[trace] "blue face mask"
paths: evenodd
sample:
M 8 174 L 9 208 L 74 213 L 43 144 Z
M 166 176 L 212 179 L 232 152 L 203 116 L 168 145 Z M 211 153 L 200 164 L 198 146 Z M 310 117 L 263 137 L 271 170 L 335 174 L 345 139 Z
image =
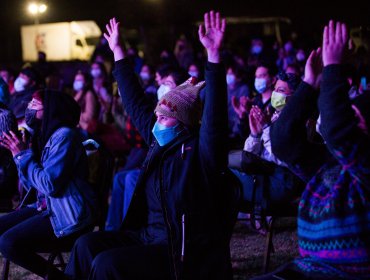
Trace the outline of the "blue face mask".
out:
M 262 94 L 262 93 L 266 91 L 267 87 L 267 80 L 263 78 L 255 78 L 255 82 L 254 85 L 258 93 Z
M 251 52 L 253 54 L 259 54 L 261 53 L 263 49 L 262 50 L 262 46 L 258 45 L 254 45 L 253 47 L 252 45 Z
M 172 127 L 168 127 L 156 122 L 152 130 L 152 132 L 157 141 L 160 146 L 164 146 L 170 142 L 178 136 L 181 131 L 180 128 L 179 124 L 176 125 Z

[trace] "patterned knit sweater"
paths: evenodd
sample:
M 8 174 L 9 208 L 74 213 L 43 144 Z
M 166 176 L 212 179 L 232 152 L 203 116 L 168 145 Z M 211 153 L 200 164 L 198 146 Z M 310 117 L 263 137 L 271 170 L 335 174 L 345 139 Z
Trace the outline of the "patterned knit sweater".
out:
M 313 279 L 370 279 L 370 138 L 357 127 L 357 121 L 348 96 L 348 87 L 343 66 L 339 65 L 331 65 L 324 68 L 320 94 L 318 100 L 318 104 L 322 121 L 320 130 L 331 156 L 316 172 L 302 176 L 310 179 L 302 196 L 299 207 L 298 226 L 299 251 L 302 257 L 294 261 L 295 267 Z M 291 151 L 287 158 L 292 167 L 300 172 L 314 169 L 307 165 L 309 161 L 317 163 L 313 158 L 323 156 L 319 154 L 308 154 L 300 153 L 297 149 L 297 157 L 292 157 Z M 283 160 L 286 153 L 277 142 L 274 152 Z M 274 137 L 281 136 L 276 128 Z M 306 97 L 302 95 L 300 101 L 304 101 Z M 297 147 L 301 148 L 304 146 L 301 142 Z M 301 103 L 298 107 L 302 108 L 305 103 Z M 295 142 L 299 138 L 295 134 Z

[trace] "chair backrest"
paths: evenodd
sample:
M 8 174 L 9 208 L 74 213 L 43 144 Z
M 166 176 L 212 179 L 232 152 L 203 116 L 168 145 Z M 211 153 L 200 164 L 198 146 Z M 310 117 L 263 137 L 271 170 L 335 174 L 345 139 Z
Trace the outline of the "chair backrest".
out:
M 108 198 L 110 189 L 112 185 L 114 160 L 112 155 L 103 147 L 93 139 L 89 139 L 83 142 L 88 157 L 89 171 L 89 182 L 93 187 L 97 195 L 99 209 L 100 211 L 98 219 L 98 225 L 100 230 L 104 229 L 104 226 L 108 209 Z

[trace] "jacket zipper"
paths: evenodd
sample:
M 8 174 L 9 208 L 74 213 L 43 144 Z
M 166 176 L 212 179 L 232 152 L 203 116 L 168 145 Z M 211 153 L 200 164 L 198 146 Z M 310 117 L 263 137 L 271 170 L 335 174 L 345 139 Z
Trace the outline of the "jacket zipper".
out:
M 181 261 L 184 262 L 185 252 L 185 214 L 183 214 L 182 217 L 182 240 L 181 257 Z

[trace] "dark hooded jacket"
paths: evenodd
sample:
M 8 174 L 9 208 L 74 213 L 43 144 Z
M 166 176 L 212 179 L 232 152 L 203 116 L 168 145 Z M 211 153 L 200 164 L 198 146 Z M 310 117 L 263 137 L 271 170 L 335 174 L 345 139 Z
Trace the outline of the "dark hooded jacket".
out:
M 172 275 L 173 279 L 232 279 L 229 244 L 235 215 L 236 205 L 233 186 L 238 185 L 237 181 L 229 172 L 227 166 L 227 96 L 224 65 L 208 63 L 206 69 L 206 92 L 200 129 L 192 129 L 186 130 L 171 143 L 163 147 L 159 146 L 151 131 L 156 120 L 151 103 L 146 97 L 128 61 L 125 59 L 117 62 L 113 73 L 118 83 L 124 105 L 143 138 L 150 147 L 139 178 L 134 195 L 122 227 L 126 230 L 138 230 L 146 226 L 148 215 L 146 206 L 145 187 L 147 183 L 147 178 L 156 178 L 152 181 L 154 186 L 158 186 L 162 211 L 166 227 Z

